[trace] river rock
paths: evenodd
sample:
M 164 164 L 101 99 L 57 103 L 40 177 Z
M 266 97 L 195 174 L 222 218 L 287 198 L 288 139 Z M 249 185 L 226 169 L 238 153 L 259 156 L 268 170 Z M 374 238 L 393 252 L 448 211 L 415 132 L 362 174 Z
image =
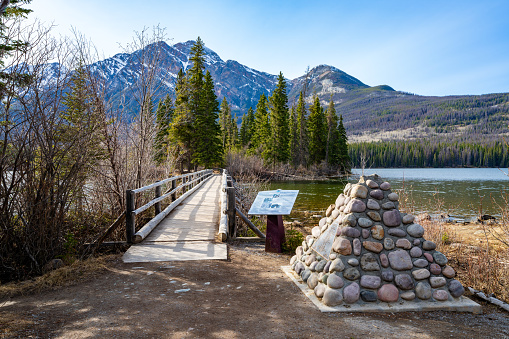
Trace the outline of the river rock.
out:
M 379 289 L 377 293 L 378 297 L 381 301 L 388 302 L 395 302 L 397 301 L 399 297 L 399 292 L 395 285 L 389 284 L 385 284 Z
M 446 265 L 448 261 L 445 255 L 439 252 L 434 252 L 433 254 L 433 258 L 435 262 L 441 266 L 442 266 Z
M 403 290 L 409 290 L 413 289 L 415 285 L 411 276 L 407 274 L 397 274 L 394 279 L 396 286 Z
M 461 283 L 457 280 L 454 279 L 449 282 L 448 287 L 450 294 L 455 298 L 457 298 L 463 295 L 465 291 L 465 290 Z
M 423 254 L 427 261 L 431 263 L 434 261 L 432 255 L 429 253 L 425 253 Z
M 338 208 L 338 209 L 343 206 L 345 201 L 345 197 L 343 193 L 341 193 L 337 198 L 335 204 L 336 208 Z
M 331 288 L 327 287 L 323 295 L 322 302 L 327 306 L 336 306 L 342 303 L 343 299 L 342 293 L 341 290 Z
M 412 245 L 408 239 L 398 239 L 396 242 L 396 247 L 406 249 L 408 250 L 409 249 L 413 246 Z
M 352 252 L 352 248 L 350 240 L 343 238 L 337 237 L 333 244 L 333 250 L 338 253 L 342 255 L 350 255 Z
M 309 248 L 307 243 L 308 242 L 304 240 L 302 243 L 302 247 L 304 252 L 308 250 Z
M 420 239 L 414 239 L 412 243 L 413 243 L 414 246 L 419 246 L 421 242 Z
M 308 241 L 308 246 L 311 247 L 314 242 L 315 239 L 314 238 L 310 238 Z
M 384 241 L 384 248 L 387 250 L 391 250 L 395 248 L 395 244 L 392 238 L 385 238 Z
M 367 187 L 363 186 L 364 185 L 356 184 L 358 185 L 353 185 L 353 186 L 350 192 L 350 197 L 354 198 L 354 197 L 363 199 L 367 197 L 368 191 Z
M 442 268 L 440 267 L 441 266 L 435 263 L 431 263 L 433 264 L 430 264 L 430 271 L 432 274 L 437 275 L 441 273 L 442 272 Z
M 332 261 L 327 261 L 324 267 L 323 272 L 328 273 L 331 265 Z
M 382 267 L 387 268 L 389 265 L 389 261 L 387 255 L 385 253 L 381 253 L 383 254 L 379 254 L 381 255 L 379 256 Z
M 344 301 L 349 304 L 351 304 L 355 303 L 359 299 L 360 293 L 360 288 L 358 284 L 354 282 L 347 286 L 343 289 L 343 293 Z
M 421 268 L 429 266 L 428 265 L 428 261 L 424 259 L 418 259 L 413 262 L 413 264 L 416 268 L 417 267 Z
M 315 254 L 312 254 L 308 256 L 305 261 L 306 266 L 310 266 L 312 262 L 316 261 L 316 257 Z
M 336 258 L 338 259 L 333 260 L 330 266 L 329 271 L 330 273 L 337 272 L 342 272 L 345 268 L 345 266 L 341 258 Z
M 322 298 L 326 289 L 326 285 L 322 283 L 319 283 L 314 289 L 314 293 L 316 297 L 321 298 Z
M 427 240 L 423 242 L 422 247 L 425 250 L 434 250 L 436 249 L 436 245 L 434 242 L 430 241 L 427 241 Z
M 321 279 L 321 281 L 323 284 L 327 284 L 328 277 L 331 275 L 327 273 L 324 273 Z
M 315 270 L 316 264 L 319 262 L 315 261 L 314 262 L 313 261 L 309 267 L 309 268 L 313 273 Z
M 396 207 L 394 203 L 395 202 L 389 201 L 387 202 L 382 204 L 382 209 L 387 210 L 391 210 L 395 208 Z
M 366 181 L 366 185 L 370 188 L 374 189 L 379 187 L 379 185 L 374 181 L 369 179 Z
M 401 219 L 400 212 L 396 209 L 395 209 L 388 211 L 384 212 L 382 216 L 384 224 L 387 226 L 392 227 L 399 226 L 401 223 Z
M 327 218 L 325 216 L 323 219 L 322 217 L 319 221 L 318 227 L 320 228 L 324 226 L 324 224 L 325 226 L 327 222 Z
M 388 196 L 388 199 L 392 201 L 397 201 L 399 200 L 399 196 L 398 194 L 393 192 L 394 193 L 390 193 Z
M 360 213 L 365 211 L 366 209 L 366 204 L 361 200 L 355 198 L 350 201 L 346 209 L 347 210 L 350 212 L 355 212 Z
M 415 293 L 412 291 L 409 291 L 405 292 L 400 295 L 403 300 L 410 301 L 415 299 Z
M 382 182 L 384 183 L 380 184 L 380 187 L 381 189 L 387 191 L 385 190 L 390 190 L 391 186 L 389 182 Z
M 327 209 L 325 215 L 326 217 L 330 217 L 332 212 L 335 208 L 335 204 L 331 204 Z
M 349 194 L 350 188 L 351 190 L 352 185 L 351 183 L 347 183 L 345 186 L 344 191 L 345 196 L 348 196 Z
M 415 216 L 414 216 L 410 214 L 407 214 L 402 217 L 402 221 L 404 224 L 408 224 L 413 223 L 414 219 L 415 221 Z
M 381 221 L 381 217 L 379 213 L 377 212 L 372 211 L 368 211 L 367 213 L 366 211 L 367 216 L 371 218 L 374 221 Z
M 368 250 L 376 253 L 380 253 L 383 249 L 383 245 L 381 243 L 368 241 L 365 241 L 362 243 L 364 248 Z
M 397 251 L 390 252 L 388 255 L 389 260 L 391 268 L 395 270 L 401 271 L 402 270 L 408 270 L 412 268 L 413 264 L 409 255 L 407 251 L 403 250 L 395 250 Z
M 359 226 L 365 228 L 369 227 L 373 225 L 373 221 L 372 220 L 367 218 L 362 218 L 362 217 L 358 219 L 357 222 Z
M 331 288 L 339 289 L 343 287 L 344 286 L 344 282 L 342 278 L 339 276 L 335 274 L 330 274 L 327 280 L 327 286 Z
M 444 301 L 448 300 L 449 295 L 447 291 L 443 290 L 435 290 L 432 295 L 435 300 L 440 301 Z
M 325 267 L 326 266 L 328 262 L 325 260 L 322 260 L 318 261 L 315 267 L 315 271 L 318 272 L 323 272 Z
M 367 271 L 380 271 L 380 267 L 378 263 L 375 255 L 371 253 L 367 253 L 363 255 L 362 256 L 360 262 L 362 270 Z
M 329 259 L 331 260 L 335 260 L 337 258 L 337 254 L 333 252 L 332 251 L 329 255 Z
M 356 225 L 357 223 L 357 218 L 352 214 L 348 214 L 343 218 L 342 223 L 344 226 L 348 226 L 352 227 Z
M 380 206 L 379 203 L 372 199 L 368 199 L 367 204 L 367 208 L 373 210 L 380 210 Z
M 370 234 L 370 230 L 364 229 L 362 231 L 362 236 L 365 240 L 366 239 L 368 238 Z
M 366 288 L 373 289 L 377 289 L 381 284 L 381 278 L 377 276 L 367 275 L 363 275 L 360 280 L 360 286 Z
M 302 247 L 303 246 L 298 246 L 296 249 L 296 254 L 298 258 L 299 259 L 301 258 L 304 253 L 304 251 Z
M 301 274 L 305 269 L 305 268 L 304 264 L 300 261 L 298 261 L 295 265 L 294 271 L 299 275 L 301 275 Z
M 417 224 L 412 224 L 407 227 L 407 233 L 411 236 L 415 238 L 419 238 L 422 237 L 425 231 L 423 227 L 421 225 Z
M 442 269 L 442 273 L 445 277 L 449 278 L 453 278 L 454 277 L 456 273 L 454 269 L 451 266 L 447 265 Z
M 343 277 L 346 279 L 351 280 L 353 280 L 351 281 L 359 279 L 360 275 L 360 273 L 357 268 L 349 267 L 351 268 L 347 268 L 343 273 Z
M 412 247 L 410 251 L 410 256 L 414 258 L 417 258 L 422 256 L 422 250 L 418 247 Z
M 384 238 L 384 228 L 380 225 L 376 225 L 371 228 L 371 234 L 374 239 L 381 240 Z
M 379 189 L 375 189 L 370 192 L 370 196 L 378 200 L 381 200 L 385 197 L 384 196 L 383 192 Z
M 361 254 L 362 244 L 361 246 L 361 242 L 358 238 L 354 238 L 356 239 L 353 239 L 353 251 L 354 255 L 358 255 L 357 256 Z
M 422 281 L 418 283 L 415 289 L 415 291 L 416 295 L 419 299 L 424 300 L 430 299 L 432 295 L 432 291 L 431 286 L 426 282 Z
M 389 229 L 388 230 L 388 234 L 393 236 L 400 237 L 405 237 L 407 234 L 405 230 L 398 228 L 391 228 Z
M 431 277 L 430 280 L 430 284 L 432 288 L 438 288 L 446 285 L 446 279 L 443 277 Z
M 392 271 L 388 270 L 383 270 L 381 274 L 383 280 L 389 282 L 393 281 L 394 279 L 394 273 Z
M 351 258 L 347 260 L 347 263 L 351 266 L 357 266 L 359 265 L 359 261 L 355 258 Z
M 307 282 L 308 279 L 312 273 L 309 269 L 305 269 L 301 274 L 301 277 L 304 282 Z
M 297 260 L 297 255 L 296 255 L 292 256 L 292 257 L 290 261 L 290 265 L 293 265 Z
M 373 291 L 369 291 L 363 290 L 365 291 L 361 291 L 360 294 L 361 299 L 365 302 L 374 302 L 378 300 L 377 295 L 377 293 Z
M 413 277 L 417 280 L 421 280 L 426 279 L 430 277 L 430 271 L 424 268 L 423 268 L 421 269 L 420 269 L 412 271 L 412 273 Z
M 345 227 L 341 229 L 340 233 L 344 236 L 353 238 L 357 238 L 359 237 L 361 232 L 357 229 L 352 227 Z
M 307 280 L 307 284 L 310 289 L 314 289 L 318 284 L 319 281 L 318 276 L 316 273 L 312 273 Z
M 332 212 L 330 217 L 334 220 L 338 217 L 340 213 L 338 209 L 334 209 Z

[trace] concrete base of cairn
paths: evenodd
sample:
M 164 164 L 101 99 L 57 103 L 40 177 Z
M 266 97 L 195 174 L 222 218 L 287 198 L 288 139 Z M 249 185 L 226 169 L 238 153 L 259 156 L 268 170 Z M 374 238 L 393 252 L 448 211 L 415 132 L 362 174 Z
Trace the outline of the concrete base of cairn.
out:
M 461 283 L 454 278 L 456 273 L 452 267 L 447 264 L 447 257 L 435 249 L 437 245 L 424 239 L 424 229 L 421 225 L 414 223 L 414 216 L 399 212 L 398 194 L 391 192 L 390 184 L 376 175 L 362 176 L 357 184 L 348 184 L 335 202 L 328 207 L 326 215 L 297 249 L 290 262 L 290 267 L 282 268 L 322 311 L 341 311 L 350 312 L 359 311 L 372 312 L 431 311 L 435 310 L 464 311 L 480 313 L 481 309 L 478 304 L 462 296 L 465 290 Z

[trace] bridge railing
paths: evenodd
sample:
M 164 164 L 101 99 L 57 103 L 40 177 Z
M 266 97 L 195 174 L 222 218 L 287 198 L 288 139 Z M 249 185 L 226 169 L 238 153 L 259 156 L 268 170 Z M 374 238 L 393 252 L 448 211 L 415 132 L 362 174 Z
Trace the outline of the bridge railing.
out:
M 214 174 L 212 168 L 200 171 L 172 177 L 157 182 L 137 189 L 126 191 L 126 212 L 125 217 L 127 243 L 140 243 L 170 212 Z M 155 209 L 155 216 L 137 232 L 135 232 L 136 216 L 153 206 Z M 136 208 L 136 195 L 154 189 L 154 199 L 140 207 Z M 171 198 L 171 203 L 161 212 L 161 202 L 167 198 Z M 168 191 L 162 194 L 162 187 L 170 183 L 171 185 Z M 177 198 L 177 191 L 183 194 Z M 181 182 L 177 187 L 177 181 Z

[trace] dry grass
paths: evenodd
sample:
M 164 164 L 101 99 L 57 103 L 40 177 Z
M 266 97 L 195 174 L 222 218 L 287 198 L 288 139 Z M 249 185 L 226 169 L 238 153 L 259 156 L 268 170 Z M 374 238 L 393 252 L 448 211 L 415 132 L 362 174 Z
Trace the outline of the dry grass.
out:
M 70 286 L 89 278 L 105 270 L 108 262 L 116 259 L 118 255 L 108 255 L 99 257 L 91 258 L 81 261 L 76 261 L 71 264 L 52 271 L 45 274 L 34 279 L 21 282 L 11 282 L 0 286 L 0 299 L 21 295 L 36 293 L 62 286 Z

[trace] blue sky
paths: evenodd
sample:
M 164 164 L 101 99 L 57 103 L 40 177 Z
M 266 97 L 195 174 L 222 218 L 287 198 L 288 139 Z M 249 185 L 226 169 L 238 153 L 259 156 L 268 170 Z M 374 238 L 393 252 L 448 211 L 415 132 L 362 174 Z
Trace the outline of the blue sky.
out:
M 147 0 L 143 1 L 119 0 L 34 0 L 30 6 L 34 11 L 30 16 L 55 25 L 54 34 L 70 35 L 71 26 L 90 39 L 106 58 L 122 51 L 119 45 L 128 43 L 136 31 L 159 24 L 166 29 L 169 44 L 194 39 L 198 36 L 224 60 L 232 59 L 258 70 L 276 74 L 282 71 L 285 76 L 291 79 L 302 75 L 308 66 L 312 67 L 322 64 L 333 65 L 371 86 L 386 84 L 398 90 L 424 95 L 478 94 L 509 92 L 509 1 L 433 1 L 361 1 L 335 1 L 267 0 L 247 1 L 207 0 L 199 1 Z

